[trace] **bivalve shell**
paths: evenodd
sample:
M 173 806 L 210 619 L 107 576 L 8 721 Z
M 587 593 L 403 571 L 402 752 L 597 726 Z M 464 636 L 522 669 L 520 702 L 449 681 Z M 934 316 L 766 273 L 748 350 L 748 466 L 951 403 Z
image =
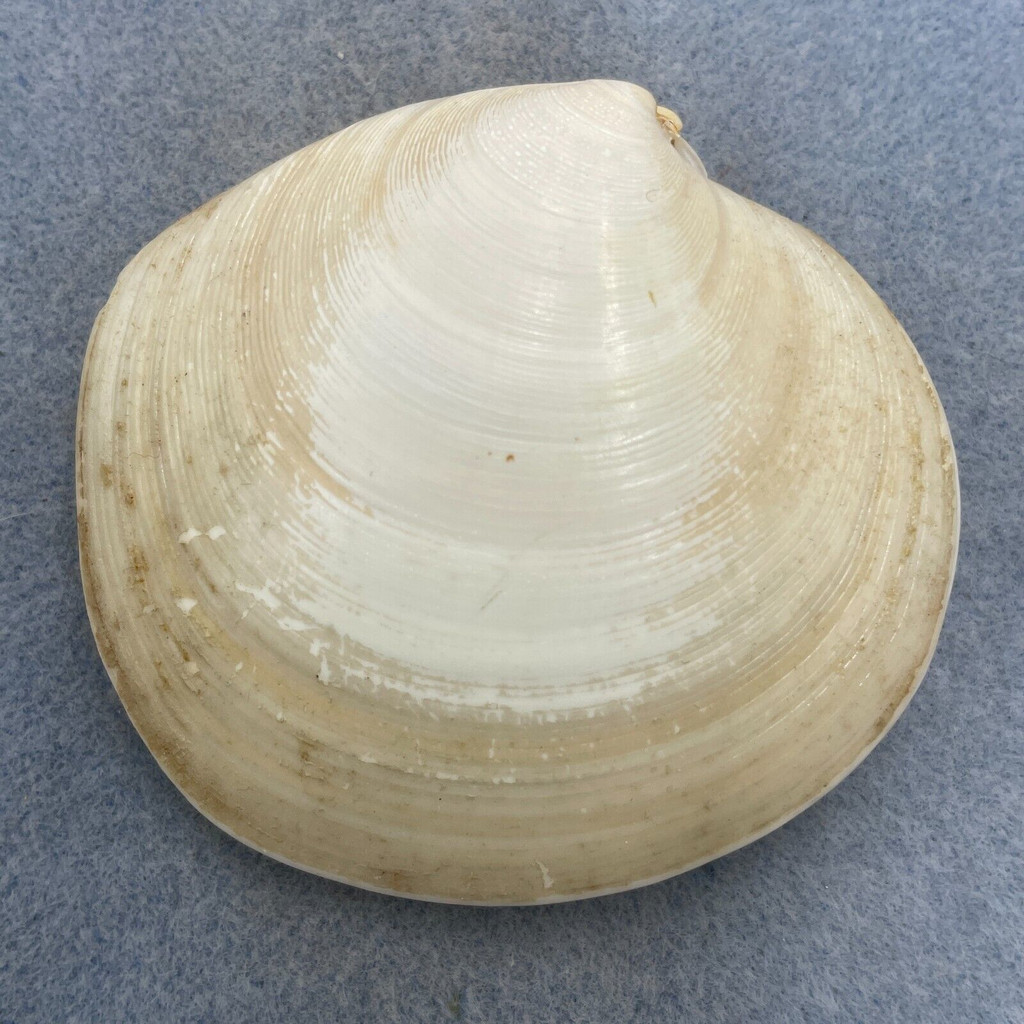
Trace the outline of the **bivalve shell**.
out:
M 709 180 L 672 115 L 637 85 L 600 81 L 489 90 L 413 105 L 364 121 L 280 161 L 168 228 L 126 267 L 95 325 L 83 372 L 79 419 L 78 490 L 81 562 L 89 613 L 103 660 L 133 722 L 162 768 L 197 808 L 232 835 L 280 860 L 373 890 L 458 903 L 534 903 L 595 895 L 662 879 L 740 846 L 785 821 L 836 784 L 872 749 L 910 699 L 932 655 L 951 584 L 958 535 L 958 482 L 947 424 L 926 370 L 902 328 L 860 276 L 812 233 Z

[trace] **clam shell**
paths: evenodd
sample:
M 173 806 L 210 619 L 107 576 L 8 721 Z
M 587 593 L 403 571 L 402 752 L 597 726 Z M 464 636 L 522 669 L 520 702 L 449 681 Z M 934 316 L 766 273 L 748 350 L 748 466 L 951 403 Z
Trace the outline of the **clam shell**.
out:
M 359 123 L 276 163 L 168 228 L 127 266 L 95 324 L 83 371 L 79 417 L 78 495 L 81 560 L 88 609 L 101 655 L 133 723 L 166 773 L 199 810 L 238 839 L 287 863 L 373 890 L 452 902 L 531 903 L 584 897 L 663 879 L 744 844 L 784 822 L 836 784 L 872 749 L 910 699 L 932 656 L 951 584 L 958 534 L 958 482 L 947 424 L 927 372 L 902 328 L 862 278 L 811 232 L 710 181 L 670 115 L 644 89 L 618 81 L 494 89 L 406 107 Z

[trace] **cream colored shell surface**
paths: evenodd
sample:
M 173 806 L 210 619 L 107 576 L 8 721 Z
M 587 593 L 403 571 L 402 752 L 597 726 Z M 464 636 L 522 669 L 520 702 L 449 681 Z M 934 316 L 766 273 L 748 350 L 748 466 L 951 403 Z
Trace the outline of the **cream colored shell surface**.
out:
M 89 612 L 104 662 L 134 723 L 161 766 L 199 810 L 244 842 L 294 865 L 372 889 L 449 902 L 526 903 L 573 898 L 640 885 L 705 861 L 770 830 L 825 792 L 865 756 L 905 705 L 923 675 L 941 624 L 956 553 L 958 506 L 955 460 L 942 410 L 919 356 L 885 305 L 839 256 L 810 232 L 712 182 L 645 89 L 615 81 L 497 89 L 409 106 L 354 125 L 273 165 L 167 229 L 127 266 L 96 323 L 84 367 L 79 418 L 78 498 L 82 566 Z

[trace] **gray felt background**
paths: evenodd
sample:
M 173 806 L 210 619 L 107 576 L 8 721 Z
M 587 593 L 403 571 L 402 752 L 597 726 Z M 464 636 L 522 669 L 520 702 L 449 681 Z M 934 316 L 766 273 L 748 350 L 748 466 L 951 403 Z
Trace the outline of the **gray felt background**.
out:
M 0 7 L 0 460 L 0 1021 L 861 1022 L 1024 1022 L 1021 795 L 1023 734 L 1022 402 L 1024 395 L 1024 9 L 1019 0 L 863 2 L 636 0 L 489 0 L 183 2 L 6 0 Z M 837 247 L 884 297 L 912 335 L 944 400 L 959 455 L 963 500 L 962 562 L 933 668 L 907 713 L 873 755 L 831 795 L 763 841 L 686 876 L 631 894 L 542 909 L 466 909 L 399 901 L 310 877 L 247 850 L 201 818 L 167 781 L 137 738 L 104 674 L 87 625 L 78 577 L 73 499 L 73 431 L 78 375 L 91 323 L 127 259 L 175 218 L 281 156 L 365 116 L 420 99 L 496 84 L 610 76 L 638 81 L 683 115 L 687 134 L 715 179 L 810 226 Z

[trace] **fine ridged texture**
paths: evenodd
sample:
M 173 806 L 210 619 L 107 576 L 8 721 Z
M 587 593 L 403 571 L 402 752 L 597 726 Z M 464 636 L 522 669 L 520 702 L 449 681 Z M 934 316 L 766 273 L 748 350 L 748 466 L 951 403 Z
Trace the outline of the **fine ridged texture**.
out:
M 618 81 L 496 89 L 403 108 L 355 125 L 272 166 L 169 228 L 126 267 L 94 330 L 83 374 L 79 420 L 79 526 L 86 599 L 103 659 L 138 730 L 169 776 L 201 811 L 238 838 L 280 859 L 369 888 L 450 902 L 527 903 L 594 895 L 669 876 L 751 840 L 800 811 L 855 767 L 893 722 L 924 675 L 942 621 L 957 549 L 956 465 L 942 409 L 916 351 L 883 303 L 844 261 L 810 232 L 714 184 L 647 91 Z

